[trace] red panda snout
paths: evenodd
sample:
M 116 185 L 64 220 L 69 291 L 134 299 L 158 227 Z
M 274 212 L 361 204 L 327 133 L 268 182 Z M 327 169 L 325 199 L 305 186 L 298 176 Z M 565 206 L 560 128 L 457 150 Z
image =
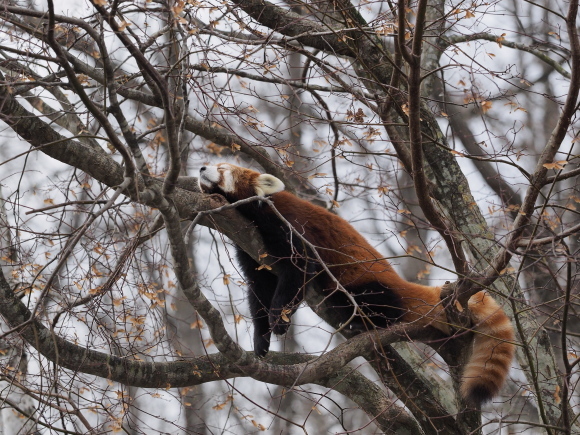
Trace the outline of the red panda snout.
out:
M 203 192 L 209 193 L 212 189 L 218 185 L 220 178 L 220 176 L 216 166 L 202 166 L 200 170 L 198 181 L 200 188 Z
M 235 177 L 234 173 L 236 167 L 225 163 L 215 165 L 204 166 L 200 167 L 199 184 L 201 190 L 206 193 L 222 193 L 226 194 L 234 192 L 235 188 Z

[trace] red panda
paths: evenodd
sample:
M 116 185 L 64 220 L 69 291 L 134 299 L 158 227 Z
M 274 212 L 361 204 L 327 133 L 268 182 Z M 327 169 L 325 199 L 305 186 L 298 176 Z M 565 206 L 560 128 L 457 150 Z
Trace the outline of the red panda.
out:
M 303 243 L 275 213 L 269 205 L 259 200 L 241 205 L 237 209 L 255 224 L 263 239 L 268 255 L 282 265 L 278 276 L 260 268 L 258 263 L 242 250 L 237 247 L 237 259 L 248 285 L 248 297 L 254 328 L 254 351 L 260 358 L 269 351 L 271 332 L 282 336 L 290 326 L 289 319 L 303 299 L 305 286 L 315 279 L 343 323 L 352 318 L 353 306 L 343 291 L 337 291 L 336 281 L 321 267 L 312 250 L 312 246 L 334 277 L 355 300 L 362 314 L 354 318 L 349 325 L 362 331 L 371 327 L 384 328 L 395 322 L 417 322 L 425 326 L 431 326 L 449 335 L 446 317 L 440 298 L 441 288 L 425 286 L 406 281 L 397 274 L 389 263 L 345 220 L 321 207 L 312 204 L 286 191 L 283 182 L 276 177 L 226 163 L 200 168 L 199 184 L 202 191 L 209 194 L 218 193 L 233 202 L 255 196 L 268 196 L 278 211 L 309 244 Z M 472 353 L 462 375 L 461 394 L 468 403 L 480 404 L 489 400 L 498 393 L 507 377 L 515 351 L 513 329 L 509 319 L 492 297 L 482 291 L 471 297 L 468 304 L 475 331 Z

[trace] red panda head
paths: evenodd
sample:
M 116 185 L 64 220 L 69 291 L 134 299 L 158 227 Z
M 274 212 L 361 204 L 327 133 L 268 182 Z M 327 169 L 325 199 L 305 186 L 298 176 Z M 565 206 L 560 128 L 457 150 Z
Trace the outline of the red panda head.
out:
M 206 193 L 218 193 L 224 195 L 229 201 L 245 199 L 254 196 L 263 196 L 270 195 L 282 191 L 285 187 L 282 181 L 270 174 L 263 174 L 249 169 L 226 163 L 209 166 L 204 166 L 200 169 L 199 184 L 202 191 Z

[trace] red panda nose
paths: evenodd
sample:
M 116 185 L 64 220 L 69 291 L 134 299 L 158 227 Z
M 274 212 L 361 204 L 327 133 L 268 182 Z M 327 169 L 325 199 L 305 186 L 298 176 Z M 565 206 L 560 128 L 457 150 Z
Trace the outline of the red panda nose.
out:
M 200 169 L 200 172 L 204 172 L 206 170 L 206 166 L 202 166 Z

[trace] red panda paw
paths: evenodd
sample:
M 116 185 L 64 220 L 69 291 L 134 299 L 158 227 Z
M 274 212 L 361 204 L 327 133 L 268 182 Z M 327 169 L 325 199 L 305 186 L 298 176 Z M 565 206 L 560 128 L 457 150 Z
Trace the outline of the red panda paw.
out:
M 290 314 L 285 312 L 287 310 L 271 310 L 269 317 L 270 326 L 273 333 L 280 336 L 285 334 L 288 330 L 290 326 L 290 322 L 289 317 Z
M 274 325 L 273 325 L 272 329 L 273 333 L 279 336 L 286 334 L 290 326 L 290 323 L 284 323 L 280 321 L 279 322 Z
M 268 338 L 262 335 L 256 334 L 254 336 L 254 351 L 255 355 L 259 358 L 263 358 L 268 353 L 270 345 L 269 334 L 268 332 Z
M 368 332 L 368 328 L 365 324 L 361 317 L 358 316 L 356 317 L 350 321 L 346 327 L 351 331 L 357 333 L 361 333 Z M 341 323 L 340 323 L 339 327 L 341 327 L 345 324 Z

